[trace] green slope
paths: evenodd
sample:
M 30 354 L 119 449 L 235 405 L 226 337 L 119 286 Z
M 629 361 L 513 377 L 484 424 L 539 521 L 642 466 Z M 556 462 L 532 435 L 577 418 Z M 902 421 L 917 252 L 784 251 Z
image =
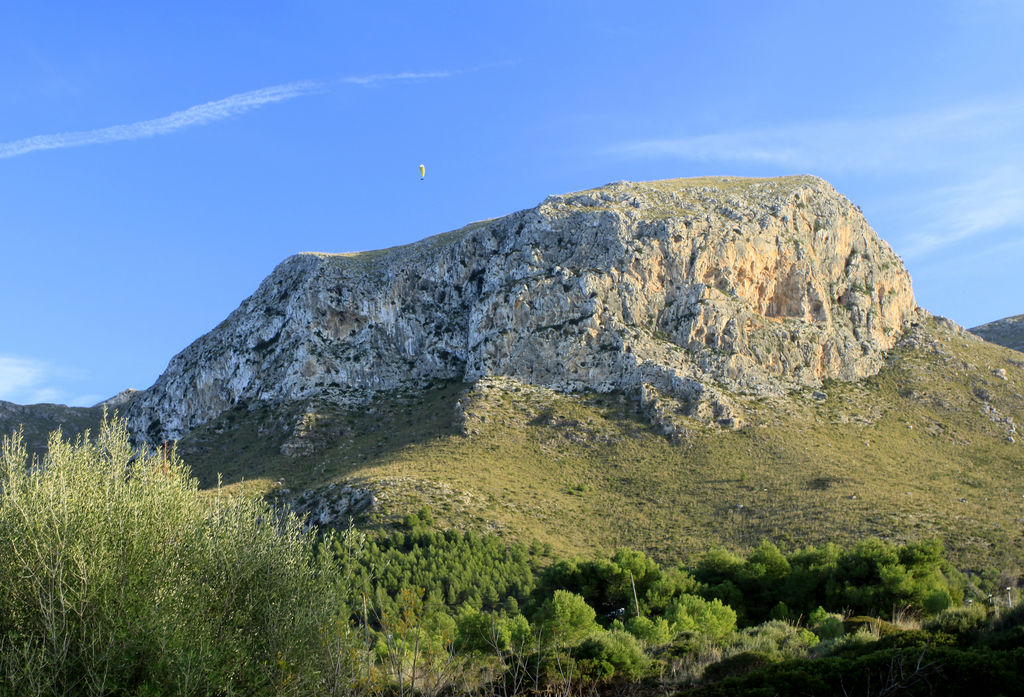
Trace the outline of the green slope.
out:
M 303 503 L 342 483 L 375 489 L 378 505 L 365 524 L 383 524 L 427 502 L 441 521 L 460 527 L 498 530 L 518 539 L 548 541 L 558 553 L 607 551 L 621 545 L 642 549 L 665 561 L 684 560 L 716 543 L 746 549 L 765 537 L 787 547 L 828 541 L 849 542 L 872 534 L 897 542 L 939 535 L 947 544 L 954 559 L 968 568 L 1016 569 L 1024 559 L 1024 444 L 1012 425 L 1024 422 L 1024 364 L 1020 354 L 962 332 L 941 320 L 929 320 L 891 354 L 879 375 L 858 383 L 829 383 L 817 396 L 810 390 L 779 398 L 739 398 L 750 425 L 736 432 L 693 424 L 688 438 L 676 442 L 655 433 L 633 399 L 617 394 L 565 395 L 499 378 L 483 386 L 443 385 L 419 394 L 391 395 L 365 410 L 349 412 L 316 405 L 234 410 L 184 439 L 180 450 L 207 486 L 215 483 L 219 472 L 226 487 L 274 492 L 281 500 Z M 314 448 L 314 453 L 286 458 L 279 450 L 286 441 Z M 300 438 L 290 435 L 301 421 Z

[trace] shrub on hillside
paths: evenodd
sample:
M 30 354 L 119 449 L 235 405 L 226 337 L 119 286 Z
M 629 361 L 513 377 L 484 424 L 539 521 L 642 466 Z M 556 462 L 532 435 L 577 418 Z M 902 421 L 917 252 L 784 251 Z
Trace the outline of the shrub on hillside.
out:
M 933 632 L 941 632 L 960 637 L 970 638 L 978 634 L 985 628 L 988 619 L 986 609 L 980 603 L 976 605 L 951 607 L 940 612 L 924 623 L 924 629 Z
M 715 641 L 723 640 L 735 631 L 737 615 L 734 610 L 717 599 L 708 601 L 698 596 L 684 594 L 672 602 L 667 609 L 665 615 L 674 631 L 680 633 L 705 636 Z
M 811 648 L 817 645 L 820 640 L 813 632 L 788 622 L 779 620 L 772 620 L 759 625 L 747 628 L 736 634 L 729 649 L 730 653 L 753 652 L 769 655 L 778 660 L 788 659 L 806 656 Z
M 673 639 L 674 633 L 668 621 L 664 618 L 630 617 L 624 624 L 624 629 L 643 643 L 646 647 L 655 648 L 665 645 Z
M 457 631 L 456 648 L 460 651 L 476 652 L 484 654 L 513 651 L 523 653 L 533 650 L 534 636 L 528 620 L 521 614 L 512 615 L 481 611 L 465 605 L 456 617 Z
M 545 634 L 558 645 L 573 647 L 601 629 L 595 619 L 596 613 L 580 595 L 563 590 L 556 590 L 542 608 L 540 614 L 540 622 Z
M 637 679 L 645 675 L 651 670 L 652 661 L 645 653 L 640 641 L 632 634 L 624 631 L 614 630 L 610 631 L 602 630 L 588 637 L 574 652 L 582 667 L 584 676 L 593 679 L 609 678 L 613 676 Z
M 808 618 L 810 629 L 823 641 L 835 640 L 844 635 L 844 629 L 842 616 L 837 613 L 828 613 L 823 607 L 819 606 L 815 611 L 810 614 Z

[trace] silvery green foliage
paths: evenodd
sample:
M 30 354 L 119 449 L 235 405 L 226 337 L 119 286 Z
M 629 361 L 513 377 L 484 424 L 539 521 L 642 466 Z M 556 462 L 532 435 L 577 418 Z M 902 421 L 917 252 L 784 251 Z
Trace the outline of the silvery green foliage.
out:
M 18 434 L 4 439 L 0 469 L 0 693 L 15 695 L 253 694 L 330 693 L 329 682 L 341 683 L 347 668 L 338 657 L 346 655 L 347 626 L 335 620 L 343 615 L 343 593 L 328 555 L 317 555 L 313 536 L 295 519 L 251 498 L 199 491 L 186 466 L 174 453 L 134 451 L 123 419 L 105 420 L 96 438 L 69 442 L 54 434 L 42 461 L 30 461 Z

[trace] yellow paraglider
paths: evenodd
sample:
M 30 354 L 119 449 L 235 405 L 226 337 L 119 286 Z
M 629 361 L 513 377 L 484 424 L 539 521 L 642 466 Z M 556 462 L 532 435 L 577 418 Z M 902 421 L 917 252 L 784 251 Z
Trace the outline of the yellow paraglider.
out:
M 419 171 L 421 176 L 421 180 L 424 179 L 425 175 L 425 165 L 421 164 L 419 166 Z

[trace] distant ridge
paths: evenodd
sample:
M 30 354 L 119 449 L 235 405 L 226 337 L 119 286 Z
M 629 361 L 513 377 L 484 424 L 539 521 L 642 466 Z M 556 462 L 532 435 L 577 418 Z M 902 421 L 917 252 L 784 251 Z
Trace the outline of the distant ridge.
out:
M 1024 352 L 1024 313 L 974 327 L 970 331 L 988 341 L 1019 351 Z

